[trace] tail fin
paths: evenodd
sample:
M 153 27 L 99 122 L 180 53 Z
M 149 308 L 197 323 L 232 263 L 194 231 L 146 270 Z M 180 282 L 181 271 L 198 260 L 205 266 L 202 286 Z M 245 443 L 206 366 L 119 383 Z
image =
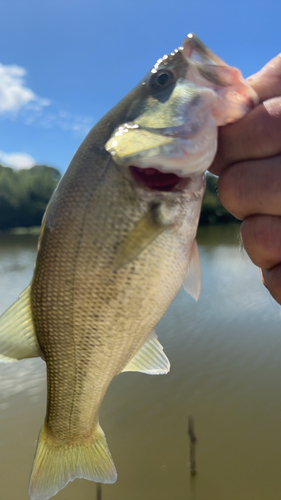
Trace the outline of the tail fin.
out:
M 29 494 L 30 500 L 46 500 L 54 495 L 60 490 L 76 478 L 83 478 L 94 481 L 104 483 L 113 483 L 117 480 L 117 475 L 114 464 L 111 457 L 104 434 L 100 426 L 98 425 L 97 433 L 93 442 L 83 445 L 64 445 L 49 438 L 46 424 L 44 424 L 40 433 L 30 481 Z

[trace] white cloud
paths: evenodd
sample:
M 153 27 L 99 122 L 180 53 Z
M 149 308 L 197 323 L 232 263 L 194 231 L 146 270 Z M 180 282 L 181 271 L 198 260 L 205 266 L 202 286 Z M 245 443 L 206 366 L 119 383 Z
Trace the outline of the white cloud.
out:
M 64 130 L 70 130 L 86 135 L 92 127 L 94 122 L 92 117 L 88 116 L 72 116 L 68 113 L 64 111 L 61 111 L 57 120 L 57 125 Z
M 42 108 L 50 104 L 50 100 L 41 98 L 35 94 L 32 90 L 25 86 L 25 82 L 26 70 L 23 68 L 16 65 L 4 65 L 0 63 L 0 114 L 20 111 L 19 110 L 28 104 L 31 110 L 32 109 L 42 110 Z
M 24 116 L 24 123 L 27 125 L 31 125 L 42 128 L 49 129 L 57 127 L 65 131 L 71 131 L 77 134 L 82 135 L 86 135 L 92 127 L 94 123 L 94 119 L 90 116 L 86 116 L 72 115 L 71 113 L 61 110 L 54 110 L 55 106 L 51 105 L 48 111 L 40 112 L 40 113 L 28 111 L 28 113 L 25 109 Z
M 15 169 L 28 169 L 34 166 L 36 162 L 35 160 L 31 155 L 23 153 L 6 153 L 2 151 L 0 151 L 0 163 L 4 164 L 5 166 L 9 166 L 14 168 Z
M 94 119 L 90 116 L 78 116 L 63 110 L 48 99 L 37 96 L 34 91 L 27 87 L 25 82 L 27 73 L 25 68 L 15 65 L 4 65 L 0 63 L 0 119 L 16 119 L 23 120 L 25 124 L 48 129 L 57 127 L 65 131 L 70 131 L 80 135 L 86 135 L 94 124 Z

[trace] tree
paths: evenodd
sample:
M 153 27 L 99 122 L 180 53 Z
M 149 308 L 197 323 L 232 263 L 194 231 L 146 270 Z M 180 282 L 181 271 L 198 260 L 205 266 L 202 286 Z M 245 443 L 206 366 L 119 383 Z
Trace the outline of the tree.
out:
M 24 169 L 17 171 L 11 168 L 0 165 L 0 230 L 5 230 L 17 227 L 25 227 L 40 226 L 46 206 L 61 176 L 59 170 L 43 165 L 35 166 L 30 169 Z

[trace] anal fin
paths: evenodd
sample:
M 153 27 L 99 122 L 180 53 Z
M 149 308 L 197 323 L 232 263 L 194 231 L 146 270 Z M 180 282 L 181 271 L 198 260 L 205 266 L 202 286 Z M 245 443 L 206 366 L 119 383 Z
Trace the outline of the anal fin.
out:
M 0 362 L 11 362 L 22 359 L 36 357 L 40 356 L 40 350 L 34 329 L 30 303 L 30 285 L 22 293 L 17 301 L 7 310 L 3 314 L 0 318 Z
M 170 369 L 170 364 L 169 360 L 163 350 L 163 347 L 157 339 L 156 333 L 153 330 L 148 339 L 145 343 L 130 361 L 126 367 L 121 372 L 136 371 L 148 374 L 156 375 L 161 374 L 167 374 Z

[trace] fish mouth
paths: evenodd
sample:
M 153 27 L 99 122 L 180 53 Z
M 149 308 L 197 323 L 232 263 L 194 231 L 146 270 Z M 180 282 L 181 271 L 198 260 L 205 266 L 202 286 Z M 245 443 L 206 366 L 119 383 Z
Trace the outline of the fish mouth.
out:
M 132 176 L 137 182 L 141 184 L 145 187 L 151 190 L 168 192 L 173 190 L 180 191 L 186 188 L 187 184 L 190 182 L 191 178 L 186 177 L 184 178 L 180 177 L 174 173 L 162 172 L 154 168 L 141 168 L 134 166 L 130 166 L 129 169 Z

